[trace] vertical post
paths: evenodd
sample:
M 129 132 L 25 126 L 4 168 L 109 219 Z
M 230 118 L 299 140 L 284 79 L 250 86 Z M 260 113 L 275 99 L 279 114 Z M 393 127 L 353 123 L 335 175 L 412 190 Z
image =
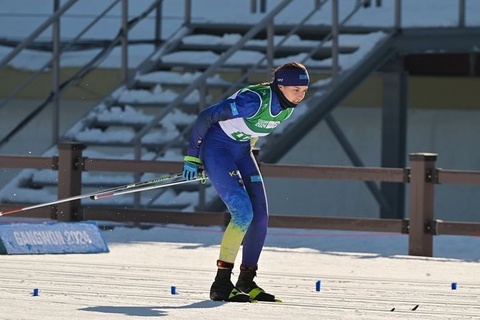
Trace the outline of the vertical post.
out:
M 200 100 L 198 112 L 199 113 L 204 110 L 207 106 L 207 96 L 208 94 L 207 83 L 205 80 L 201 85 L 199 89 L 200 96 Z M 204 184 L 200 182 L 198 190 L 198 205 L 196 208 L 196 210 L 204 211 L 206 207 L 206 188 Z
M 59 154 L 58 175 L 58 198 L 61 199 L 76 196 L 81 194 L 81 186 L 82 182 L 81 178 L 83 163 L 82 151 L 85 149 L 85 145 L 78 143 L 62 143 L 58 145 Z M 68 202 L 57 204 L 57 221 L 67 222 L 70 221 L 79 221 L 80 200 L 76 200 Z
M 121 39 L 122 49 L 122 74 L 124 83 L 127 83 L 129 78 L 128 73 L 128 0 L 122 0 L 122 19 L 121 23 L 122 33 Z
M 199 185 L 198 192 L 199 199 L 198 201 L 198 205 L 195 210 L 204 211 L 206 207 L 206 188 L 204 184 L 200 183 Z
M 275 36 L 274 29 L 274 18 L 272 17 L 267 26 L 267 79 L 269 79 L 271 74 L 271 71 L 274 67 L 274 34 Z
M 191 0 L 185 0 L 185 4 L 184 19 L 184 25 L 188 27 L 191 23 L 191 17 L 192 5 Z
M 332 84 L 336 84 L 339 71 L 339 44 L 338 40 L 339 32 L 339 4 L 338 0 L 332 0 L 332 54 Z
M 420 256 L 426 256 L 431 257 L 433 253 L 433 234 L 430 232 L 429 227 L 434 218 L 434 184 L 437 176 L 435 163 L 437 158 L 437 154 L 429 153 L 416 153 L 408 155 L 411 163 L 410 180 L 409 226 L 409 255 Z
M 52 113 L 52 144 L 57 144 L 59 136 L 59 121 L 60 103 L 59 99 L 60 83 L 60 16 L 57 16 L 53 22 L 52 35 L 52 74 L 53 82 L 52 84 L 53 88 L 52 92 L 53 98 Z M 60 0 L 54 0 L 54 13 L 57 13 L 60 7 Z
M 399 32 L 402 26 L 402 21 L 401 23 L 402 15 L 401 0 L 395 0 L 394 20 L 394 28 L 396 32 Z
M 459 27 L 465 27 L 465 13 L 466 7 L 465 0 L 459 0 Z
M 266 1 L 267 0 L 261 0 L 260 3 L 260 11 L 261 13 L 265 13 L 266 11 L 266 6 L 267 8 Z
M 381 167 L 402 168 L 406 167 L 406 146 L 407 108 L 408 86 L 407 75 L 403 70 L 401 63 L 393 63 L 393 70 L 387 70 L 383 75 L 383 89 L 382 98 L 383 102 L 382 115 Z M 389 207 L 381 207 L 380 218 L 404 219 L 405 183 L 392 183 L 382 182 L 381 187 L 382 193 L 388 201 Z
M 162 6 L 163 2 L 159 2 L 155 11 L 155 48 L 156 48 L 160 47 L 162 38 L 162 22 L 163 8 Z

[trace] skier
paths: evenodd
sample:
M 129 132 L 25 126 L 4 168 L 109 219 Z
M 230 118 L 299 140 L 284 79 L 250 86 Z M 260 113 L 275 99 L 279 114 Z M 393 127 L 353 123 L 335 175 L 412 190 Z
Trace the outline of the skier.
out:
M 200 112 L 194 126 L 184 160 L 183 179 L 190 180 L 200 177 L 206 172 L 212 184 L 229 211 L 231 218 L 222 238 L 216 276 L 210 290 L 210 299 L 218 301 L 249 302 L 253 300 L 264 301 L 275 301 L 275 296 L 266 292 L 254 282 L 258 262 L 266 237 L 268 221 L 268 207 L 264 185 L 260 171 L 252 154 L 251 149 L 258 138 L 269 134 L 293 113 L 294 109 L 305 97 L 309 83 L 309 75 L 305 66 L 297 62 L 288 62 L 275 69 L 272 82 L 263 83 L 246 86 L 228 98 Z M 242 262 L 237 283 L 233 285 L 230 275 L 243 240 Z

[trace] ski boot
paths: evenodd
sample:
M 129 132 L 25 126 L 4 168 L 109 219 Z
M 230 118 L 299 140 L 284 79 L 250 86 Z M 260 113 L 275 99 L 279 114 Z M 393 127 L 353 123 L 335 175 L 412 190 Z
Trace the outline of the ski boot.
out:
M 247 266 L 242 264 L 240 268 L 241 271 L 236 284 L 236 287 L 240 290 L 248 294 L 253 301 L 264 301 L 275 302 L 280 300 L 275 299 L 274 295 L 267 293 L 261 288 L 253 281 L 254 277 L 256 276 L 257 266 Z
M 241 302 L 250 302 L 250 296 L 237 288 L 233 284 L 230 279 L 233 267 L 233 263 L 229 263 L 219 260 L 217 262 L 217 274 L 213 283 L 210 289 L 210 299 L 216 301 Z

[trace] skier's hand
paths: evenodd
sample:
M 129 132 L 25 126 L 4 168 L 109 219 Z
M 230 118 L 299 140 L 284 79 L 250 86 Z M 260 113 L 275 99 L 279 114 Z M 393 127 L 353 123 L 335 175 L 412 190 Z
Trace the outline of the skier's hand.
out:
M 200 175 L 204 176 L 204 170 L 202 161 L 198 157 L 188 156 L 188 155 L 184 157 L 184 165 L 183 169 L 182 176 L 185 180 L 194 180 Z

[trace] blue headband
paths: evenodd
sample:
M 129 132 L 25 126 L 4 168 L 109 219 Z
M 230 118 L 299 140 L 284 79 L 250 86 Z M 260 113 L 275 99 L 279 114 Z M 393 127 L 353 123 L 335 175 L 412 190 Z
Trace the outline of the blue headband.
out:
M 297 68 L 284 68 L 279 70 L 278 70 L 275 76 L 275 80 L 277 81 L 278 85 L 289 86 L 309 86 L 309 76 L 307 71 L 303 69 Z

